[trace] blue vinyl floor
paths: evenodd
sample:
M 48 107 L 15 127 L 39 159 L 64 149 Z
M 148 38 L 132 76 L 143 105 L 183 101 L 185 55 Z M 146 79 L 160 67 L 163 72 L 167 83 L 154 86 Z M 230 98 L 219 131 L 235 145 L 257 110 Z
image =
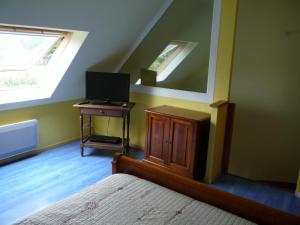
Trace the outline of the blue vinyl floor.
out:
M 115 151 L 101 150 L 96 150 L 85 148 L 85 157 L 80 156 L 79 142 L 77 141 L 44 152 L 32 157 L 28 158 L 0 167 L 0 225 L 10 224 L 71 195 L 104 178 L 111 175 L 111 165 L 112 157 Z M 130 154 L 135 158 L 143 157 L 143 153 L 138 151 L 131 151 Z
M 261 183 L 252 181 L 247 179 L 230 175 L 223 175 L 216 180 L 212 185 L 227 192 L 229 192 L 242 197 L 264 204 L 280 210 L 284 211 L 300 216 L 300 198 L 297 198 L 292 190 L 289 190 L 278 188 Z
M 85 157 L 80 157 L 79 141 L 76 141 L 44 152 L 32 157 L 28 158 L 6 165 L 0 167 L 0 225 L 11 224 L 16 221 L 67 197 L 104 178 L 111 175 L 111 165 L 112 157 L 115 151 L 96 150 L 85 148 Z M 216 187 L 235 194 L 293 213 L 300 215 L 300 199 L 295 198 L 293 193 L 233 176 L 222 176 L 212 185 Z M 133 158 L 142 159 L 144 154 L 139 151 L 130 150 L 130 154 Z

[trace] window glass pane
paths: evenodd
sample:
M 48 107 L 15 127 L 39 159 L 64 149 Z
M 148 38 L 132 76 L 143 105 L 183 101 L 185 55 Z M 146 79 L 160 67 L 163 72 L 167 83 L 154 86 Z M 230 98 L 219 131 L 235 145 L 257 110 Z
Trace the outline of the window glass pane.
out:
M 155 60 L 148 68 L 148 70 L 151 70 L 156 72 L 156 84 L 159 82 L 165 81 L 172 73 L 176 68 L 190 53 L 196 46 L 197 44 L 196 42 L 192 42 L 184 41 L 174 40 L 167 45 Z M 141 79 L 140 79 L 136 81 L 136 85 L 143 83 Z
M 0 32 L 0 67 L 6 66 L 10 66 L 27 65 L 31 63 L 41 54 L 57 41 L 59 36 L 46 35 L 36 34 L 31 34 L 4 32 Z
M 39 59 L 36 63 L 36 65 L 45 66 L 46 66 L 52 57 L 54 53 L 60 45 L 64 38 L 65 37 L 61 37 L 55 41 L 53 45 L 49 48 L 45 54 L 41 57 Z
M 39 75 L 38 77 L 37 73 L 32 73 L 32 70 L 29 70 L 25 71 L 4 71 L 0 72 L 0 91 L 4 91 L 9 90 L 29 88 L 34 87 L 38 87 Z
M 178 49 L 179 45 L 175 43 L 172 43 L 168 45 L 161 53 L 151 65 L 150 64 L 149 70 L 158 71 L 159 67 L 176 51 Z
M 46 70 L 48 64 L 55 52 L 63 41 L 64 37 L 60 35 L 37 34 L 14 32 L 6 32 L 0 31 L 0 91 L 21 89 L 39 87 L 40 80 L 45 78 Z

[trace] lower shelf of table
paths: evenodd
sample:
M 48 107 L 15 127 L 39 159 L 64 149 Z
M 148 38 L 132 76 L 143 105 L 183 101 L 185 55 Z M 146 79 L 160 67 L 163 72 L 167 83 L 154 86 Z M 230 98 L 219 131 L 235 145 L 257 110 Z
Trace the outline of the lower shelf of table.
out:
M 116 150 L 121 150 L 125 149 L 128 145 L 128 140 L 126 139 L 124 139 L 124 143 L 122 145 L 122 141 L 121 143 L 114 143 L 96 142 L 88 140 L 87 141 L 83 143 L 83 142 L 80 143 L 80 147 L 88 147 L 101 149 Z

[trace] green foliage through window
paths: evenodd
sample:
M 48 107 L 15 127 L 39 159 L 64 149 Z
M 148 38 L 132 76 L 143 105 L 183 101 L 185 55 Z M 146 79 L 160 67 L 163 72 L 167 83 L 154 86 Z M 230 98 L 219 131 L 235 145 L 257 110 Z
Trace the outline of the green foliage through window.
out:
M 29 73 L 24 74 L 24 72 L 14 72 L 16 73 L 4 76 L 0 76 L 0 90 L 5 90 L 19 88 L 29 86 L 31 87 L 39 85 L 38 84 L 38 77 L 33 75 Z
M 41 79 L 46 76 L 45 68 L 49 68 L 48 66 L 56 51 L 60 46 L 64 39 L 64 35 L 59 34 L 44 34 L 42 30 L 40 33 L 30 31 L 26 32 L 0 30 L 0 90 L 8 90 L 28 87 L 38 87 Z
M 158 71 L 159 67 L 178 49 L 179 45 L 175 43 L 170 43 L 161 53 L 151 65 L 150 64 L 149 70 Z

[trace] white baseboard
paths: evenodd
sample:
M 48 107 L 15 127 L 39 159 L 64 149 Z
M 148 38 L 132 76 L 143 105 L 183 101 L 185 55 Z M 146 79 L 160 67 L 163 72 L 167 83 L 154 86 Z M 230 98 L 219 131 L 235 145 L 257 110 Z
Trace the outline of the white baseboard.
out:
M 300 198 L 300 192 L 296 192 L 295 195 L 297 198 Z

